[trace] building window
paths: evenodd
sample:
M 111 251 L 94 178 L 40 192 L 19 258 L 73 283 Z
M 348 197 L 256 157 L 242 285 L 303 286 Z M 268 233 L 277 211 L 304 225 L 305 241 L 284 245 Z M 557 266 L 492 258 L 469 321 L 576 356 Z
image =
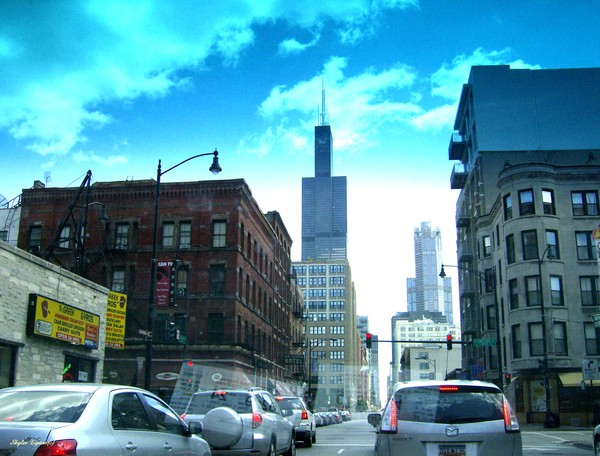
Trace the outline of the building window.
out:
M 597 259 L 597 253 L 591 238 L 591 232 L 587 231 L 585 232 L 576 232 L 577 259 L 582 260 L 588 260 Z
M 337 312 L 339 313 L 330 313 L 330 321 L 344 321 L 345 317 L 345 314 L 341 312 Z
M 558 240 L 558 235 L 557 231 L 551 230 L 546 230 L 546 239 L 547 257 L 550 259 L 560 259 L 560 256 Z
M 70 247 L 70 241 L 71 227 L 69 226 L 64 226 L 61 232 L 59 242 L 59 247 L 65 249 L 69 249 Z
M 492 247 L 491 236 L 487 235 L 483 237 L 483 255 L 484 257 L 488 257 L 492 255 Z
M 187 265 L 181 265 L 177 268 L 176 291 L 176 298 L 185 298 L 187 294 L 188 283 L 189 269 Z
M 96 382 L 95 376 L 96 366 L 97 361 L 84 357 L 73 355 L 65 355 L 63 374 L 63 382 Z
M 345 359 L 345 352 L 343 351 L 331 351 L 330 354 L 330 359 L 337 360 L 341 360 Z
M 172 222 L 165 222 L 162 226 L 162 248 L 173 248 L 175 244 L 174 245 L 175 239 L 175 224 Z
M 519 306 L 518 282 L 518 281 L 516 278 L 514 279 L 509 280 L 509 290 L 510 308 L 513 309 L 517 309 Z
M 527 189 L 519 191 L 519 206 L 520 216 L 531 215 L 535 214 L 534 198 L 532 189 Z
M 539 276 L 529 276 L 525 277 L 526 291 L 526 306 L 536 306 L 540 305 L 540 297 Z
M 41 247 L 42 227 L 40 226 L 30 226 L 28 249 L 31 251 L 39 252 Z
M 554 322 L 553 325 L 554 347 L 554 351 L 557 355 L 561 355 L 563 356 L 568 355 L 567 339 L 566 326 L 566 322 Z
M 522 345 L 521 340 L 520 325 L 514 325 L 512 328 L 512 352 L 513 358 L 522 358 Z
M 515 263 L 516 259 L 515 251 L 514 238 L 514 234 L 510 234 L 506 236 L 506 248 L 507 264 L 511 264 Z
M 225 296 L 225 265 L 220 264 L 218 265 L 210 265 L 209 275 L 210 279 L 209 290 L 210 296 Z
M 339 339 L 331 339 L 330 342 L 330 346 L 333 347 L 344 347 L 345 345 L 345 339 L 341 338 Z
M 542 189 L 542 194 L 543 210 L 545 215 L 554 215 L 556 214 L 555 210 L 553 190 L 547 189 Z
M 179 249 L 187 249 L 191 247 L 191 222 L 179 222 Z
M 513 215 L 512 208 L 512 198 L 511 194 L 506 194 L 503 199 L 504 207 L 504 220 L 506 221 L 512 219 Z
M 522 232 L 523 260 L 531 260 L 539 258 L 538 253 L 537 234 L 536 230 L 528 230 Z
M 529 336 L 530 356 L 539 356 L 543 355 L 543 327 L 541 323 L 529 323 Z
M 111 290 L 117 292 L 123 292 L 125 289 L 125 269 L 115 269 L 112 275 L 112 279 Z
M 495 279 L 494 274 L 494 270 L 491 268 L 487 268 L 484 272 L 484 276 L 485 280 L 484 281 L 485 291 L 486 293 L 490 293 L 494 292 Z
M 15 385 L 15 374 L 18 346 L 0 343 L 0 388 L 10 387 Z
M 552 305 L 560 306 L 564 305 L 563 289 L 562 284 L 562 276 L 551 275 L 550 278 L 551 302 Z
M 600 355 L 599 342 L 595 325 L 592 323 L 585 323 L 584 327 L 585 341 L 585 345 L 586 355 Z
M 115 226 L 115 239 L 114 248 L 118 250 L 126 250 L 128 247 L 128 239 L 129 225 L 126 223 L 117 223 Z
M 213 229 L 213 238 L 212 247 L 215 248 L 226 247 L 226 221 L 222 220 L 214 220 L 212 225 Z M 256 264 L 256 257 L 255 262 Z
M 593 216 L 598 215 L 598 199 L 596 191 L 580 191 L 578 192 L 572 192 L 571 194 L 573 215 L 576 216 Z
M 209 313 L 207 321 L 208 343 L 217 345 L 223 343 L 224 327 L 224 317 L 222 313 Z
M 496 328 L 496 320 L 494 306 L 487 306 L 486 309 L 486 313 L 487 329 L 490 330 L 495 330 Z
M 331 335 L 344 335 L 345 333 L 345 327 L 343 326 L 331 326 L 329 329 Z
M 598 276 L 580 276 L 580 288 L 581 300 L 582 306 L 596 306 L 600 305 L 600 282 Z

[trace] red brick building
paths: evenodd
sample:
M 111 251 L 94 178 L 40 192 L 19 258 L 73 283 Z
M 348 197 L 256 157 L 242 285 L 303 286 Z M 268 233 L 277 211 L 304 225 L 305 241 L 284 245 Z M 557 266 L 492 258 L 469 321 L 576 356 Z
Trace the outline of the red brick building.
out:
M 287 355 L 299 354 L 302 337 L 302 299 L 290 273 L 292 240 L 278 212 L 262 213 L 244 179 L 194 182 L 161 183 L 157 238 L 157 265 L 151 389 L 168 397 L 174 386 L 172 373 L 178 373 L 183 361 L 219 364 L 254 379 L 268 379 L 289 384 L 300 379 L 302 373 L 293 371 L 296 367 L 286 364 Z M 153 221 L 156 180 L 89 183 L 89 174 L 79 188 L 46 188 L 40 186 L 23 192 L 18 246 L 42 256 L 95 282 L 128 296 L 124 349 L 107 348 L 104 365 L 105 381 L 143 386 L 148 322 Z

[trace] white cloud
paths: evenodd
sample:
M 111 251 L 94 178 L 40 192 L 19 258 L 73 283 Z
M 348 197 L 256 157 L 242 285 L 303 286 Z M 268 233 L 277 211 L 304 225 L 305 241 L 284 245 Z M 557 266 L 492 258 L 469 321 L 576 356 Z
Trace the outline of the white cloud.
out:
M 61 2 L 59 6 L 52 2 L 20 2 L 0 5 L 0 14 L 11 27 L 0 36 L 0 57 L 3 68 L 3 80 L 0 89 L 0 127 L 6 130 L 28 148 L 42 154 L 65 154 L 86 141 L 85 132 L 89 127 L 100 128 L 111 120 L 104 107 L 106 103 L 127 101 L 142 97 L 161 97 L 190 82 L 179 77 L 180 70 L 201 70 L 207 57 L 217 54 L 225 65 L 235 66 L 244 52 L 255 40 L 253 27 L 257 24 L 281 20 L 308 30 L 318 30 L 326 19 L 342 27 L 349 23 L 369 24 L 370 12 L 413 5 L 413 1 L 391 0 L 376 1 L 362 0 L 323 0 L 317 3 L 264 1 L 243 0 L 213 3 L 199 2 L 164 2 L 160 0 L 142 0 L 135 2 L 111 2 L 109 8 L 104 0 L 92 0 L 88 2 Z M 316 34 L 313 41 L 303 44 L 292 40 L 282 43 L 282 51 L 298 51 L 315 44 L 318 39 Z
M 297 39 L 293 38 L 287 39 L 283 41 L 279 44 L 278 51 L 279 55 L 288 55 L 297 54 L 301 53 L 307 49 L 315 46 L 318 42 L 320 37 L 320 33 L 315 33 L 315 34 L 312 40 L 306 43 L 300 43 Z
M 478 48 L 470 55 L 461 54 L 453 59 L 451 64 L 445 64 L 431 76 L 431 95 L 438 96 L 453 101 L 457 101 L 460 96 L 462 89 L 462 85 L 468 81 L 471 67 L 477 65 L 509 65 L 513 68 L 539 68 L 539 66 L 528 64 L 520 60 L 510 61 L 511 49 L 507 48 L 497 51 L 486 51 L 482 48 Z
M 128 161 L 127 157 L 122 155 L 101 156 L 93 152 L 78 151 L 73 154 L 73 160 L 77 162 L 82 162 L 99 164 L 105 166 L 109 167 L 113 166 L 126 164 Z

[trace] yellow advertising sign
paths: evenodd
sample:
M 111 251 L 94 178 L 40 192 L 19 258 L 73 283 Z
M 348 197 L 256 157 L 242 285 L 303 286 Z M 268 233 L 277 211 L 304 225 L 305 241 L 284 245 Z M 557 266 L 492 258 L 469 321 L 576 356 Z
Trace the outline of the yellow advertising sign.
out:
M 28 334 L 43 336 L 94 349 L 98 349 L 100 316 L 65 304 L 36 294 L 30 294 L 28 318 Z
M 111 291 L 108 296 L 107 307 L 106 341 L 104 346 L 112 348 L 122 349 L 124 348 L 125 326 L 127 302 L 127 295 Z

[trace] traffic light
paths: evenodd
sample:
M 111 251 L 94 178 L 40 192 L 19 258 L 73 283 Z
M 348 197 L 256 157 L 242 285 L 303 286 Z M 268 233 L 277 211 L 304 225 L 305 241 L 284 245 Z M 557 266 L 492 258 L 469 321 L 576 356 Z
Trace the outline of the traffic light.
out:
M 505 383 L 508 384 L 511 382 L 511 374 L 509 373 L 505 373 L 504 378 L 505 376 Z
M 366 347 L 367 349 L 371 349 L 372 345 L 372 333 L 366 333 L 365 339 L 366 341 Z
M 167 340 L 170 341 L 177 341 L 179 338 L 179 331 L 176 326 L 174 322 L 169 322 L 167 326 Z
M 452 348 L 453 336 L 450 334 L 449 333 L 446 337 L 447 346 L 447 350 L 452 350 L 453 346 Z

